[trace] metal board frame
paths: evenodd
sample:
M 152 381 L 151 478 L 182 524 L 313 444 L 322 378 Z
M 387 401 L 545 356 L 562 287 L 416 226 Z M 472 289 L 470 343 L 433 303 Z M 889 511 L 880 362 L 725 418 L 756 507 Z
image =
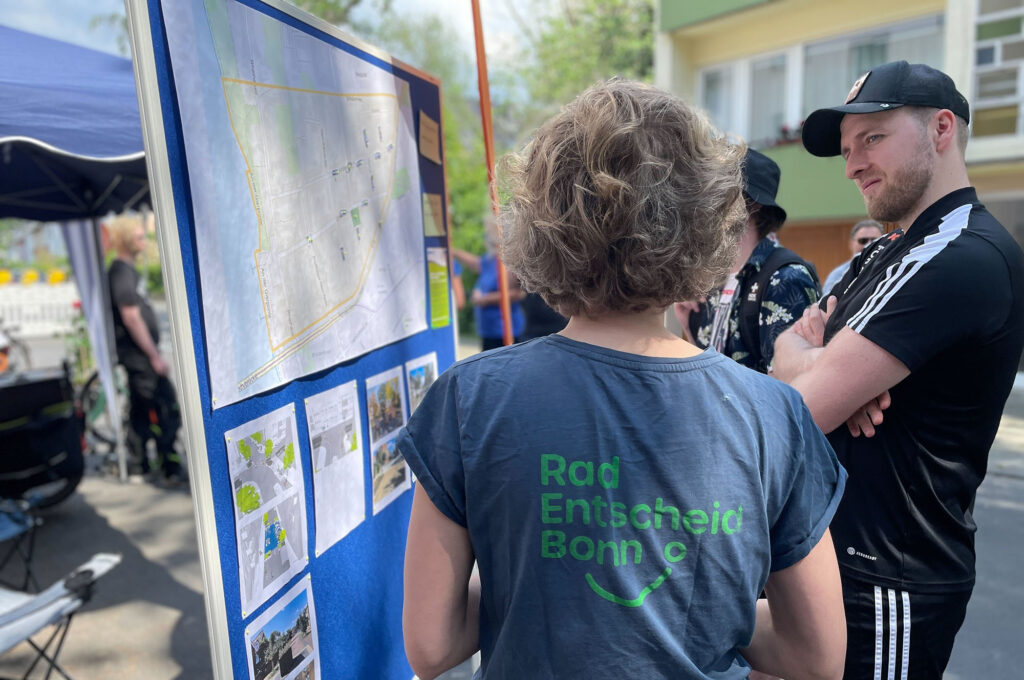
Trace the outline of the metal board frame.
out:
M 146 152 L 146 160 L 157 223 L 157 234 L 169 311 L 176 374 L 183 419 L 204 589 L 214 678 L 245 677 L 245 640 L 239 632 L 244 622 L 230 602 L 237 599 L 237 560 L 232 543 L 226 547 L 225 532 L 235 535 L 232 515 L 225 516 L 223 473 L 218 467 L 227 465 L 222 436 L 227 423 L 240 421 L 242 411 L 231 415 L 236 403 L 213 412 L 205 364 L 206 358 L 196 260 L 189 188 L 175 185 L 174 177 L 188 176 L 181 167 L 175 167 L 167 144 L 180 143 L 180 121 L 174 117 L 173 87 L 160 72 L 160 59 L 167 60 L 159 0 L 125 0 Z M 455 310 L 449 306 L 449 327 L 428 330 L 382 349 L 294 382 L 267 395 L 257 395 L 238 403 L 268 412 L 286 402 L 301 402 L 301 398 L 356 377 L 360 382 L 396 357 L 436 350 L 441 371 L 455 360 Z M 260 6 L 345 44 L 436 92 L 431 112 L 440 125 L 440 81 L 282 0 L 238 0 L 248 7 Z M 331 582 L 322 578 L 336 569 L 339 555 L 346 555 L 337 545 L 318 558 L 312 557 L 313 512 L 307 511 L 307 535 L 310 565 L 281 589 L 282 593 L 308 574 L 316 581 L 318 601 L 325 592 L 328 606 L 316 605 L 320 617 L 329 616 L 338 603 L 331 600 Z M 381 535 L 390 542 L 404 534 L 412 495 L 407 493 L 384 512 L 392 511 L 391 521 Z M 338 666 L 323 660 L 346 650 L 334 649 L 320 622 L 321 677 Z M 306 495 L 307 509 L 312 507 L 304 409 L 298 415 L 303 464 L 307 466 Z M 401 646 L 401 630 L 380 630 L 380 639 L 392 649 Z M 443 164 L 432 186 L 448 201 Z M 244 619 L 250 621 L 275 603 L 279 593 Z M 446 246 L 445 237 L 425 238 L 424 246 Z M 373 361 L 373 355 L 387 350 L 387 356 Z M 365 395 L 361 392 L 361 412 L 365 415 Z M 364 415 L 362 437 L 368 443 Z M 377 519 L 371 513 L 364 525 Z M 227 508 L 232 503 L 228 489 Z

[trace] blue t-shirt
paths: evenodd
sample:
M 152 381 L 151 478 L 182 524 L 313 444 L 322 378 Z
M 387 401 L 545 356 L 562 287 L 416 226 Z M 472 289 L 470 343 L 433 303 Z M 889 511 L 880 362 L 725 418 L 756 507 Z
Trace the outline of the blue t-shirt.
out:
M 500 305 L 489 305 L 482 307 L 478 306 L 474 308 L 474 318 L 478 335 L 482 338 L 500 338 L 503 334 L 503 326 Z M 482 293 L 492 293 L 498 291 L 497 261 L 494 255 L 485 254 L 480 257 L 480 271 L 474 288 Z M 511 305 L 513 336 L 518 337 L 522 335 L 525 325 L 525 320 L 519 303 L 514 301 Z
M 554 335 L 476 356 L 459 363 L 438 378 L 399 437 L 398 445 L 437 509 L 469 531 L 482 580 L 480 637 L 483 679 L 553 678 L 746 679 L 750 669 L 737 650 L 749 644 L 755 624 L 755 602 L 771 570 L 787 568 L 806 556 L 828 527 L 845 485 L 845 473 L 796 391 L 780 382 L 744 368 L 711 350 L 690 359 L 650 358 L 597 347 Z

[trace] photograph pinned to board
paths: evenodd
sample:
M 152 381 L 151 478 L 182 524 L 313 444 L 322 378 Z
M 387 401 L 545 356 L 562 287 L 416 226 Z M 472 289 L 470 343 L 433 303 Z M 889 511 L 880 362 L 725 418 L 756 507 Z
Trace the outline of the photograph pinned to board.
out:
M 431 386 L 436 381 L 438 374 L 438 364 L 436 352 L 432 352 L 428 354 L 406 362 L 405 366 L 409 392 L 409 408 L 411 417 Z
M 373 513 L 376 514 L 404 492 L 411 488 L 411 475 L 404 458 L 396 446 L 397 435 L 406 422 L 403 366 L 398 366 L 369 378 L 366 382 L 367 396 L 367 414 L 369 425 L 372 462 L 373 494 Z
M 367 517 L 364 488 L 364 461 L 357 382 L 353 380 L 305 399 L 313 474 L 315 538 L 315 554 L 318 556 L 347 535 Z
M 307 575 L 260 616 L 246 627 L 247 656 L 250 680 L 314 680 L 318 677 L 319 655 L 318 634 L 310 576 Z
M 257 609 L 306 566 L 308 560 L 303 473 L 293 404 L 289 404 L 225 433 L 230 476 L 232 485 L 242 613 L 243 617 Z

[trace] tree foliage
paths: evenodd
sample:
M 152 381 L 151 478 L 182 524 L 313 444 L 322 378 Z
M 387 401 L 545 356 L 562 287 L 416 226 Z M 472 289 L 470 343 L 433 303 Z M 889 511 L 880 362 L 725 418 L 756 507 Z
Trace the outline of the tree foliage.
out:
M 523 18 L 522 2 L 509 1 L 509 7 L 527 40 L 521 72 L 535 112 L 544 118 L 594 82 L 617 76 L 649 82 L 653 76 L 654 28 L 654 0 L 562 0 L 560 11 L 544 15 L 537 4 L 526 5 L 531 17 L 542 14 L 541 20 L 527 23 Z
M 352 13 L 362 2 L 362 0 L 289 0 L 296 5 L 334 25 L 350 25 L 352 21 Z M 372 3 L 383 14 L 389 13 L 392 0 L 378 0 Z

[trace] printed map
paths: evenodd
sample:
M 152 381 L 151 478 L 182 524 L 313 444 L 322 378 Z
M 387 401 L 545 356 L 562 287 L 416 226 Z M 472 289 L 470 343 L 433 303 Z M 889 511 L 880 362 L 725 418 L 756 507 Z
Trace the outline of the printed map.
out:
M 164 5 L 193 205 L 213 403 L 216 408 L 336 364 L 425 329 L 425 265 L 418 157 L 408 84 L 382 68 L 232 0 L 193 0 Z
M 306 522 L 302 468 L 293 406 L 288 405 L 230 431 L 225 434 L 233 493 L 242 608 L 243 613 L 252 612 L 304 568 L 308 558 L 306 544 Z

